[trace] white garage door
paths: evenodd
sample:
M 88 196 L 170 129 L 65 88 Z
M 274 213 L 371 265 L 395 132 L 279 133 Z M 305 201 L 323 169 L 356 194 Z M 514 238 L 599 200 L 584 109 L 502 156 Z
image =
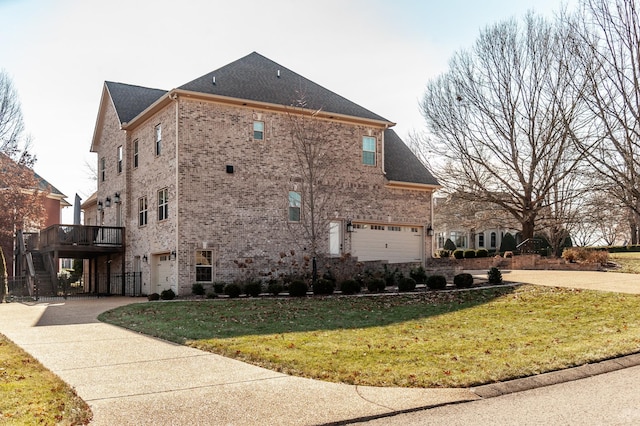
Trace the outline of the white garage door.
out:
M 391 263 L 414 262 L 418 262 L 422 261 L 423 255 L 423 228 L 418 226 L 396 226 L 354 223 L 354 231 L 351 235 L 352 243 L 352 255 L 362 261 L 377 260 L 385 260 Z

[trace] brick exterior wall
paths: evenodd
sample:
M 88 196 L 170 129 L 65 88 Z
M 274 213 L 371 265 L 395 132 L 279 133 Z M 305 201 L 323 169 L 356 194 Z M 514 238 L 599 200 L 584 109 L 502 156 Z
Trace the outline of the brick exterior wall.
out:
M 256 109 L 179 96 L 133 130 L 122 131 L 112 106 L 108 105 L 98 149 L 98 163 L 105 156 L 107 164 L 107 179 L 98 183 L 98 201 L 122 193 L 122 226 L 126 226 L 125 268 L 132 271 L 140 263 L 144 288 L 153 293 L 157 276 L 153 276 L 157 256 L 177 252 L 170 264 L 172 272 L 168 284 L 177 294 L 190 294 L 195 279 L 195 251 L 204 248 L 214 251 L 214 281 L 228 281 L 249 275 L 265 277 L 281 269 L 281 253 L 293 253 L 300 259 L 311 251 L 309 240 L 303 237 L 304 226 L 288 222 L 288 191 L 304 192 L 305 183 L 290 134 L 291 113 Z M 425 228 L 431 221 L 431 190 L 388 188 L 382 169 L 384 127 L 328 120 L 318 124 L 322 129 L 318 142 L 326 145 L 324 153 L 330 161 L 330 171 L 323 181 L 326 188 L 317 198 L 327 202 L 321 212 L 327 226 L 330 219 L 344 224 L 347 218 L 374 223 L 421 226 Z M 362 165 L 362 136 L 374 136 L 377 140 L 377 164 L 373 166 Z M 169 193 L 169 218 L 159 222 L 157 211 L 157 191 L 165 187 Z M 148 225 L 138 225 L 138 199 L 148 197 Z M 162 124 L 162 155 L 156 156 L 154 150 L 154 127 Z M 265 122 L 265 140 L 253 140 L 253 120 Z M 104 225 L 117 225 L 116 208 L 113 204 L 104 211 Z M 124 146 L 124 171 L 119 175 L 116 169 L 117 147 Z M 320 252 L 328 252 L 328 227 L 320 228 Z M 132 167 L 133 144 L 136 139 L 139 147 L 138 168 Z M 431 257 L 431 237 L 424 235 L 424 257 Z M 342 252 L 350 251 L 350 235 L 343 231 Z M 111 269 L 118 268 L 119 259 L 113 259 Z M 135 261 L 147 255 L 149 263 Z M 227 173 L 227 165 L 233 166 L 233 173 Z

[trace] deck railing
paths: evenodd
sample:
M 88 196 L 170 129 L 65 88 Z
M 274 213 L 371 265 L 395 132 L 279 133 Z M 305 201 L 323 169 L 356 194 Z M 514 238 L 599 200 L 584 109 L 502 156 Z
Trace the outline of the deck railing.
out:
M 39 245 L 40 249 L 58 246 L 88 246 L 111 247 L 121 247 L 123 243 L 123 232 L 124 228 L 120 227 L 73 225 L 53 225 L 40 232 L 39 239 Z

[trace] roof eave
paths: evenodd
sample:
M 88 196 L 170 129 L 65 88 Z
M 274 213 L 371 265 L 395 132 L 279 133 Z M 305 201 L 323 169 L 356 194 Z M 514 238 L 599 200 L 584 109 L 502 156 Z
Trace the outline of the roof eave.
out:
M 393 180 L 389 180 L 384 186 L 391 188 L 406 189 L 428 191 L 434 191 L 441 188 L 443 186 L 436 184 L 429 184 L 410 182 L 397 181 Z

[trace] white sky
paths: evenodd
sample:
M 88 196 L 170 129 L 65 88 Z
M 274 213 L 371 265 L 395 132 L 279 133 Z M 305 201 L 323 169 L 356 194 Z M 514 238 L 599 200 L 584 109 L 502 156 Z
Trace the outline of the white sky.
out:
M 448 60 L 456 50 L 472 47 L 480 29 L 490 24 L 513 17 L 520 18 L 530 9 L 550 17 L 560 8 L 560 0 L 238 0 L 230 1 L 204 0 L 0 0 L 0 65 L 12 78 L 21 100 L 27 133 L 33 137 L 32 148 L 38 159 L 35 170 L 65 194 L 71 203 L 76 192 L 85 200 L 95 189 L 86 163 L 96 163 L 95 154 L 89 153 L 103 82 L 107 80 L 169 90 L 255 51 L 323 86 L 398 124 L 394 129 L 406 142 L 408 133 L 425 127 L 417 107 L 427 82 L 446 70 Z M 66 209 L 62 220 L 72 222 L 72 209 Z

